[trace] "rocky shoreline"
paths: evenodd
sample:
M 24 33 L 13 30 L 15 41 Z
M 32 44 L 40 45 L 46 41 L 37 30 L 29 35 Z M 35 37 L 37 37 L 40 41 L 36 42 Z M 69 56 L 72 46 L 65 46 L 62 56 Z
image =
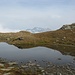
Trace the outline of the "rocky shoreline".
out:
M 7 62 L 7 61 L 2 59 L 1 57 L 0 60 L 0 75 L 75 75 L 75 67 L 71 67 L 71 65 L 70 64 L 64 65 L 60 65 L 60 66 L 52 64 L 51 62 L 48 62 L 46 67 L 42 67 L 38 64 L 36 62 L 32 62 L 30 61 L 24 64 L 18 65 L 18 63 L 16 62 Z M 74 63 L 75 63 L 75 62 L 74 61 Z

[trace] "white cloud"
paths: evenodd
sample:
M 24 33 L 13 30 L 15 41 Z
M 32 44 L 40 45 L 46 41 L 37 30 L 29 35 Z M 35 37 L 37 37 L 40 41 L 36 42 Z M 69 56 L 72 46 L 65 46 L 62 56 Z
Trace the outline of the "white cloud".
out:
M 52 18 L 60 19 L 62 17 L 59 15 L 52 15 Z
M 0 31 L 9 31 L 18 30 L 22 30 L 35 27 L 44 27 L 52 29 L 58 29 L 56 28 L 63 26 L 61 25 L 71 23 L 75 22 L 75 5 L 71 6 L 73 5 L 68 6 L 70 5 L 66 5 L 62 3 L 65 2 L 65 0 L 62 2 L 60 0 L 56 1 L 58 0 L 2 0 L 2 1 L 1 5 L 3 3 L 4 5 L 0 7 L 0 23 L 3 25 L 0 25 Z M 28 5 L 25 4 L 29 3 L 28 4 Z M 45 4 L 45 5 L 43 4 L 44 2 Z M 46 4 L 49 3 L 49 5 Z M 68 0 L 66 1 L 67 2 Z
M 42 27 L 42 26 L 46 27 L 46 28 L 51 26 L 54 19 L 55 20 L 61 18 L 60 14 L 59 13 L 60 11 L 50 8 L 43 9 L 41 10 L 42 9 L 28 8 L 16 8 L 16 6 L 13 10 L 13 7 L 11 10 L 11 8 L 7 10 L 8 9 L 3 10 L 3 8 L 0 13 L 0 22 L 4 24 L 5 25 L 1 25 L 6 27 L 9 28 L 13 29 L 12 28 L 22 29 L 26 28 L 37 27 L 37 25 Z M 14 26 L 11 26 L 12 25 Z
M 4 28 L 0 23 L 0 32 L 4 33 L 11 32 L 18 32 L 20 30 L 14 30 L 6 28 Z

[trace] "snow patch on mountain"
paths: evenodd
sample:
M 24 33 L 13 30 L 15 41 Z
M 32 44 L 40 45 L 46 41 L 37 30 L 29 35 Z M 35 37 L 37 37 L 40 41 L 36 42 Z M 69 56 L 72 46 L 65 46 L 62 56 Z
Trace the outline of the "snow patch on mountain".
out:
M 48 28 L 43 28 L 39 27 L 35 27 L 32 29 L 26 29 L 26 31 L 28 31 L 32 33 L 39 33 L 48 31 L 52 31 Z

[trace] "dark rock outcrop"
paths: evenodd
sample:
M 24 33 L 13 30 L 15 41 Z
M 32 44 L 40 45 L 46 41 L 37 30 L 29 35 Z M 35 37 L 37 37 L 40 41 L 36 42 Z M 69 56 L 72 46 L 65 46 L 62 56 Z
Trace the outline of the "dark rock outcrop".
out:
M 60 29 L 64 30 L 69 29 L 74 29 L 75 27 L 75 23 L 73 23 L 69 25 L 63 25 Z

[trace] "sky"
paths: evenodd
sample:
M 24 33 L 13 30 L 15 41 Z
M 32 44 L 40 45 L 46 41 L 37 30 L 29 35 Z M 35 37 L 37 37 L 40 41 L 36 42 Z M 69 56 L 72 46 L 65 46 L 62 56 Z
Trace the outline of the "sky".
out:
M 75 23 L 75 0 L 0 0 L 0 32 L 7 32 L 14 31 L 23 30 L 30 29 L 35 27 L 50 28 L 51 30 L 55 30 L 60 28 L 62 25 L 67 24 Z

